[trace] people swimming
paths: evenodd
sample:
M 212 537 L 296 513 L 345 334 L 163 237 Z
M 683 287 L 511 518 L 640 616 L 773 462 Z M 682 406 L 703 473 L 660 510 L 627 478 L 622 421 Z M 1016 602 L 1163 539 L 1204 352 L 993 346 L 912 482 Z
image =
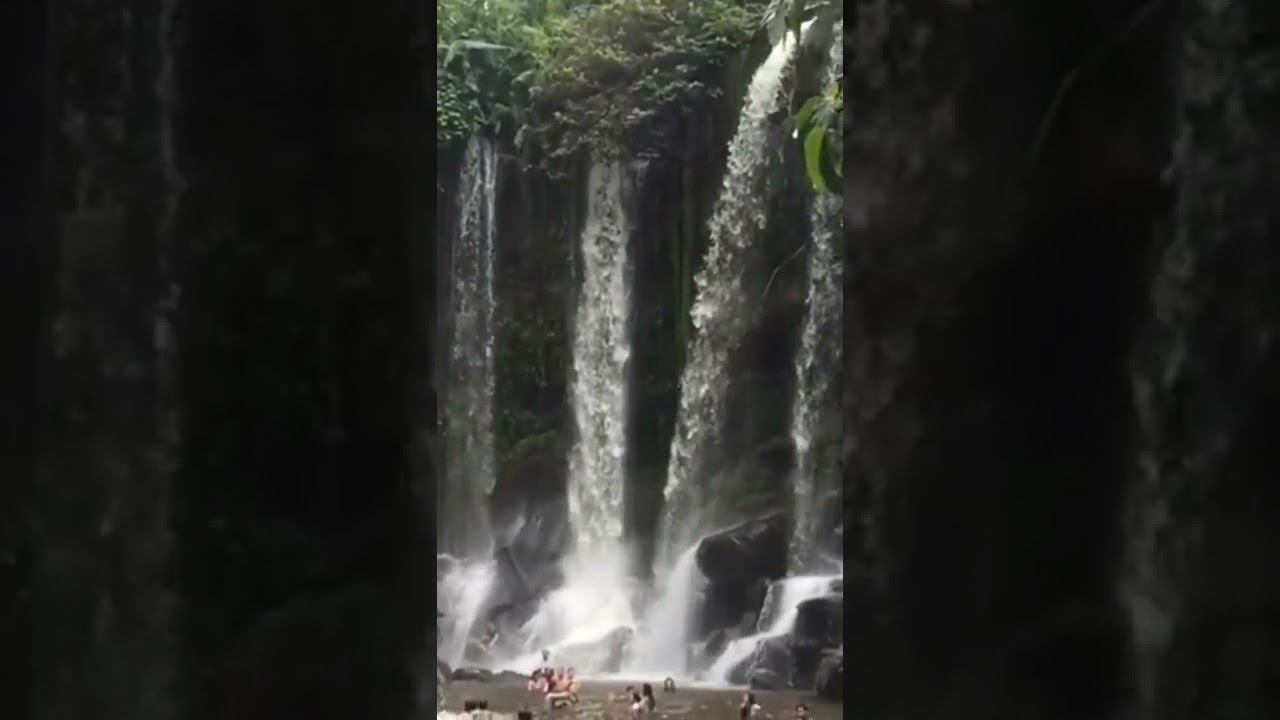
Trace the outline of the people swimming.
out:
M 676 691 L 676 687 L 674 679 L 668 676 L 664 681 L 663 685 L 665 693 L 671 693 Z

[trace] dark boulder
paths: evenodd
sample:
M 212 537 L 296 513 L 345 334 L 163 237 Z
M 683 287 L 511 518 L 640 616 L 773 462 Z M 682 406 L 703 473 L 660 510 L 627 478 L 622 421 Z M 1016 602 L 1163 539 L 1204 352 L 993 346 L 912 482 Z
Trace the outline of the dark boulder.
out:
M 496 550 L 494 556 L 497 566 L 497 576 L 488 602 L 491 612 L 499 608 L 522 605 L 543 596 L 563 584 L 563 575 L 559 563 L 569 546 L 569 526 L 567 502 L 561 500 L 542 506 L 525 520 L 510 542 Z
M 756 648 L 753 654 L 730 670 L 728 677 L 731 684 L 748 684 L 752 676 L 765 671 L 773 674 L 780 678 L 789 678 L 791 674 L 791 661 L 789 636 L 778 636 L 764 639 Z
M 454 670 L 451 680 L 456 681 L 486 682 L 492 679 L 493 675 L 491 671 L 481 668 L 461 668 Z
M 802 602 L 797 609 L 797 618 L 791 634 L 791 644 L 792 674 L 790 678 L 793 688 L 813 688 L 824 653 L 843 644 L 843 594 L 829 594 Z
M 783 576 L 787 568 L 787 527 L 783 513 L 776 513 L 766 517 L 750 521 L 704 538 L 697 549 L 697 566 L 712 584 L 733 584 L 744 587 L 761 579 L 775 579 Z
M 531 564 L 545 563 L 559 560 L 568 551 L 571 539 L 567 498 L 559 498 L 554 501 L 543 503 L 528 515 L 508 545 L 521 561 Z
M 559 433 L 552 431 L 522 439 L 508 452 L 501 465 L 493 488 L 488 497 L 489 511 L 497 545 L 502 546 L 509 545 L 520 531 L 523 524 L 542 507 L 567 500 L 566 487 L 567 469 L 562 439 Z
M 797 614 L 792 636 L 797 641 L 813 643 L 823 648 L 837 647 L 843 644 L 844 594 L 829 594 L 801 602 L 797 608 Z
M 745 587 L 731 583 L 713 583 L 705 587 L 699 597 L 697 630 L 695 638 L 708 638 L 714 632 L 738 626 L 748 608 Z
M 793 638 L 790 645 L 792 671 L 789 679 L 792 688 L 809 689 L 814 687 L 816 674 L 826 653 L 830 652 L 818 644 Z
M 772 670 L 761 668 L 750 672 L 748 679 L 748 684 L 752 689 L 763 690 L 779 690 L 784 689 L 788 686 L 786 680 Z
M 515 685 L 523 684 L 528 679 L 523 674 L 512 671 L 501 671 L 490 678 L 490 682 L 498 684 Z

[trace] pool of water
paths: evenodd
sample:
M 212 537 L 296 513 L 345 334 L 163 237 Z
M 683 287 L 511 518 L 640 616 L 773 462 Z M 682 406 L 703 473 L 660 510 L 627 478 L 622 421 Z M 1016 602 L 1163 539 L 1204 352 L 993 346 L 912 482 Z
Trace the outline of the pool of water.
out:
M 622 703 L 611 703 L 608 697 L 622 692 L 627 682 L 619 680 L 609 682 L 591 681 L 584 683 L 581 700 L 577 706 L 548 712 L 538 698 L 529 694 L 522 685 L 506 683 L 454 682 L 447 685 L 445 711 L 438 714 L 438 718 L 468 718 L 467 714 L 460 712 L 466 699 L 482 699 L 487 701 L 491 716 L 478 713 L 473 717 L 514 718 L 517 711 L 530 710 L 535 718 L 565 718 L 630 720 L 629 706 Z M 658 683 L 653 686 L 659 704 L 653 718 L 690 718 L 700 720 L 737 720 L 744 689 L 700 686 L 680 687 L 673 693 L 664 693 Z M 809 692 L 783 691 L 755 691 L 757 702 L 776 720 L 791 719 L 796 703 L 804 703 L 809 709 L 809 716 L 817 720 L 836 720 L 844 717 L 842 705 L 823 702 Z

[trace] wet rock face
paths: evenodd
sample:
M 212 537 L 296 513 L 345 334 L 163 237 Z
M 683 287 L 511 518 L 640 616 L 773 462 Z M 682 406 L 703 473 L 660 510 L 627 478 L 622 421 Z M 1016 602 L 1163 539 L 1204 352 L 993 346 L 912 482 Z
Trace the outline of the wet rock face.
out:
M 844 595 L 835 593 L 804 601 L 797 608 L 797 616 L 792 635 L 795 640 L 819 644 L 824 648 L 833 648 L 842 644 L 844 636 Z
M 567 502 L 565 452 L 563 440 L 558 433 L 549 432 L 527 438 L 517 443 L 502 461 L 495 484 L 489 495 L 488 510 L 497 545 L 502 546 L 514 541 L 516 534 L 521 532 L 529 520 L 549 506 Z M 549 542 L 552 538 L 544 534 L 535 544 L 552 552 Z
M 784 637 L 768 638 L 761 643 L 752 657 L 730 672 L 730 682 L 741 682 L 766 689 L 779 689 L 789 687 L 792 667 L 789 638 Z
M 789 679 L 791 687 L 804 688 L 814 687 L 815 677 L 827 652 L 844 645 L 844 596 L 834 593 L 805 601 L 798 605 L 796 623 L 790 635 L 790 650 L 792 658 L 792 673 Z
M 754 625 L 750 622 L 753 618 L 753 613 L 759 609 L 768 587 L 762 579 L 749 584 L 741 584 L 733 582 L 711 583 L 700 593 L 697 605 L 696 637 L 706 637 L 718 631 L 736 629 L 744 631 L 754 631 Z
M 744 585 L 762 579 L 775 579 L 785 575 L 787 545 L 785 516 L 779 513 L 758 520 L 754 520 L 703 539 L 697 551 L 698 567 L 711 583 Z

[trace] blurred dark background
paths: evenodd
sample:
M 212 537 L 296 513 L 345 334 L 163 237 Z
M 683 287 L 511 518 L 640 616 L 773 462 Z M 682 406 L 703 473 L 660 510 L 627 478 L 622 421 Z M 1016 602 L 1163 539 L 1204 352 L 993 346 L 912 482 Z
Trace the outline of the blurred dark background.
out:
M 426 353 L 432 116 L 423 69 L 429 11 L 418 2 L 337 3 L 161 0 L 130 2 L 14 0 L 0 7 L 2 234 L 0 397 L 0 717 L 131 720 L 154 718 L 389 718 L 414 716 L 420 699 L 415 663 L 427 650 L 430 596 L 420 575 L 432 553 L 425 434 L 434 423 Z

